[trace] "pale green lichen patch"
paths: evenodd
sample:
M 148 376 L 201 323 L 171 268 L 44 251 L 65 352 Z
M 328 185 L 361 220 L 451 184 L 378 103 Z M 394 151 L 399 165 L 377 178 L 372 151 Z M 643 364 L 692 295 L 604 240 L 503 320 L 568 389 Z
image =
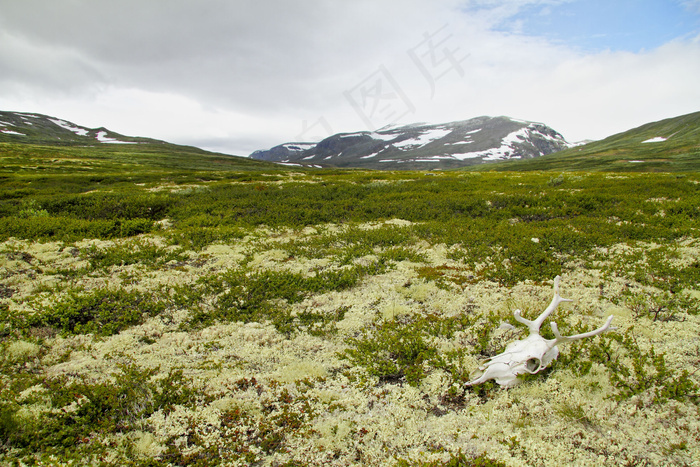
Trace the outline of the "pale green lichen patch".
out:
M 696 266 L 697 241 L 687 238 L 670 247 L 648 243 L 611 245 L 561 259 L 561 296 L 573 299 L 550 316 L 564 335 L 595 329 L 612 313 L 617 331 L 562 346 L 560 359 L 548 370 L 507 391 L 492 384 L 464 388 L 481 361 L 527 333 L 513 318 L 515 308 L 531 320 L 551 301 L 551 277 L 499 279 L 493 271 L 511 271 L 520 259 L 494 247 L 476 261 L 481 246 L 420 239 L 421 224 L 398 220 L 357 224 L 324 224 L 296 229 L 253 228 L 235 238 L 189 250 L 155 234 L 107 241 L 85 240 L 73 244 L 7 240 L 0 248 L 2 327 L 1 433 L 3 462 L 36 460 L 39 465 L 98 463 L 160 465 L 396 465 L 400 461 L 420 465 L 481 457 L 506 465 L 689 465 L 700 456 L 697 370 L 700 345 Z M 535 256 L 549 239 L 539 232 L 525 239 Z M 303 178 L 292 174 L 276 182 L 283 188 Z M 656 297 L 653 302 L 634 301 L 644 293 Z

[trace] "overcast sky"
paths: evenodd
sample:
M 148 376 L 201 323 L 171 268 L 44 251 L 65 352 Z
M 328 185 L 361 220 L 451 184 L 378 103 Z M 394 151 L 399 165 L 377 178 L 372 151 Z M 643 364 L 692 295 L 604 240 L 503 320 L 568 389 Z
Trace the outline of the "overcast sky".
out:
M 333 133 L 377 129 L 389 124 L 421 122 L 441 123 L 486 115 L 501 115 L 546 123 L 572 142 L 584 139 L 599 139 L 649 122 L 700 110 L 700 0 L 0 0 L 0 110 L 43 113 L 89 127 L 103 126 L 129 136 L 145 136 L 240 155 L 290 141 L 316 141 Z

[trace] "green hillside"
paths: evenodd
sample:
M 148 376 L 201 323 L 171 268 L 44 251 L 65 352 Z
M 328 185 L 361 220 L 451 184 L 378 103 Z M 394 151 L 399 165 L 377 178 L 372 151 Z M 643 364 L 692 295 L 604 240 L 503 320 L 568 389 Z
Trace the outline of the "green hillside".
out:
M 542 170 L 569 171 L 660 172 L 683 172 L 700 170 L 700 111 L 690 114 L 647 124 L 582 146 L 575 147 L 545 156 L 533 159 L 492 164 L 470 168 L 472 170 L 496 170 L 519 171 Z
M 150 138 L 126 136 L 103 128 L 89 128 L 64 120 L 42 114 L 0 111 L 0 172 L 15 174 L 56 174 L 115 173 L 122 174 L 135 171 L 142 175 L 146 172 L 173 171 L 196 171 L 263 170 L 279 167 L 268 163 L 206 151 L 195 147 L 178 145 Z
M 193 147 L 155 142 L 127 145 L 107 144 L 87 146 L 73 145 L 64 146 L 11 143 L 0 143 L 0 173 L 17 175 L 26 174 L 100 174 L 110 173 L 123 174 L 133 172 L 140 177 L 148 173 L 180 171 L 200 171 L 279 170 L 280 166 L 267 162 L 250 160 L 246 158 L 210 152 Z

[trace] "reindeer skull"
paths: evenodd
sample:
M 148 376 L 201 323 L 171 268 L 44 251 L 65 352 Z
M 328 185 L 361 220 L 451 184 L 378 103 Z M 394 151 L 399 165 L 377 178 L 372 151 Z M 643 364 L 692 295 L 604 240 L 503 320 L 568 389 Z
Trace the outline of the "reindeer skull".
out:
M 560 275 L 554 279 L 554 296 L 550 304 L 534 322 L 523 318 L 519 309 L 514 312 L 514 316 L 517 321 L 528 327 L 530 333 L 527 338 L 508 344 L 504 352 L 489 359 L 478 369 L 482 372 L 478 378 L 465 384 L 469 386 L 480 384 L 494 378 L 496 383 L 506 388 L 516 386 L 520 381 L 517 376 L 527 373 L 535 374 L 549 366 L 559 355 L 558 345 L 564 343 L 597 335 L 609 330 L 613 315 L 609 317 L 604 325 L 597 330 L 572 336 L 561 336 L 555 322 L 550 323 L 555 339 L 545 339 L 540 334 L 540 329 L 545 319 L 563 302 L 568 302 L 572 300 L 562 298 L 559 294 L 559 287 Z

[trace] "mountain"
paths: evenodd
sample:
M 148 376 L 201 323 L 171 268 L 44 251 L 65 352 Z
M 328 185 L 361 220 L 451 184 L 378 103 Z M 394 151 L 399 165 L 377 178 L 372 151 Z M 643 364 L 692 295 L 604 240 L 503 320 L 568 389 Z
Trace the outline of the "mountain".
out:
M 87 128 L 59 118 L 33 113 L 0 111 L 0 156 L 3 160 L 2 171 L 14 172 L 40 169 L 49 172 L 76 170 L 80 171 L 93 170 L 98 167 L 104 170 L 122 171 L 128 169 L 152 170 L 175 169 L 190 171 L 262 170 L 279 169 L 275 164 L 252 160 L 248 158 L 210 152 L 195 147 L 178 145 L 155 139 L 125 136 L 102 127 L 98 128 Z
M 119 134 L 102 127 L 91 129 L 57 118 L 41 114 L 0 111 L 0 142 L 58 145 L 71 144 L 134 144 L 145 143 L 168 144 L 163 141 L 147 138 L 130 137 Z
M 489 170 L 510 170 L 514 171 L 537 170 L 588 171 L 659 171 L 666 172 L 689 171 L 700 171 L 700 111 L 649 123 L 611 136 L 602 140 L 591 142 L 532 160 L 503 162 L 489 166 Z
M 317 143 L 286 143 L 267 150 L 256 151 L 249 156 L 253 159 L 305 165 L 381 169 L 411 169 L 416 170 L 456 168 L 491 162 L 515 159 L 529 159 L 556 152 L 569 147 L 563 136 L 544 124 L 503 117 L 484 117 L 461 121 L 439 124 L 414 124 L 396 127 L 386 127 L 375 132 L 363 131 L 352 133 L 342 133 L 331 136 Z

